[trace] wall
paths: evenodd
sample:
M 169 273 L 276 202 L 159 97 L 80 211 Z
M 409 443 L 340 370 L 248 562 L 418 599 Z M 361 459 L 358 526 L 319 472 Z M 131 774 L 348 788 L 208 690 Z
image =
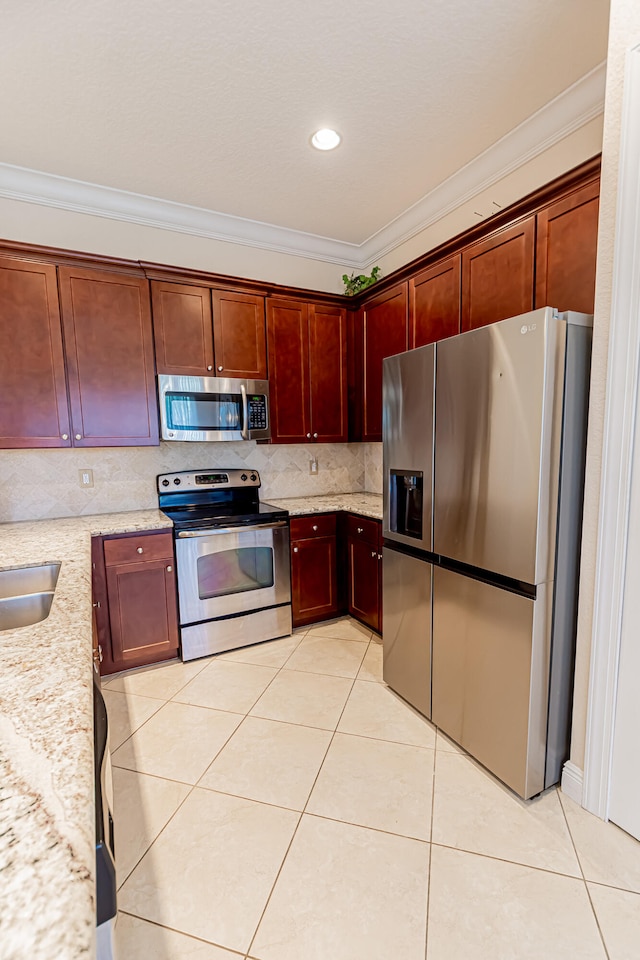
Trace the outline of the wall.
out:
M 499 207 L 506 207 L 601 152 L 603 117 L 600 115 L 533 159 L 501 177 L 495 184 L 467 199 L 452 211 L 424 229 L 377 261 L 381 267 L 382 275 L 386 275 L 496 213 Z
M 260 494 L 262 499 L 342 492 L 358 492 L 365 489 L 365 446 L 377 446 L 357 444 L 266 445 L 249 441 L 234 443 L 161 443 L 159 447 L 95 448 L 52 450 L 0 451 L 0 522 L 123 511 L 157 506 L 156 476 L 160 473 L 191 469 L 209 469 L 215 467 L 252 467 L 260 472 L 262 483 Z M 88 468 L 94 471 L 94 488 L 81 488 L 79 482 L 79 470 Z M 309 472 L 309 460 L 313 455 L 318 458 L 319 472 L 313 477 Z
M 241 243 L 231 243 L 148 226 L 65 210 L 39 204 L 0 198 L 0 238 L 9 240 L 53 246 L 102 255 L 154 262 L 270 282 L 342 293 L 341 275 L 345 271 L 338 265 L 257 248 Z
M 131 222 L 55 208 L 51 206 L 0 197 L 0 238 L 138 260 L 143 260 L 335 293 L 343 293 L 342 274 L 353 270 L 335 263 L 253 247 L 247 244 L 226 242 Z M 478 211 L 485 218 L 496 212 L 495 202 L 505 207 L 601 151 L 602 117 L 597 117 L 517 169 L 501 176 L 494 186 L 462 202 L 426 228 L 376 261 L 385 275 L 479 222 Z M 354 245 L 352 256 L 357 260 L 360 250 Z
M 364 449 L 364 460 L 365 484 L 364 489 L 369 492 L 382 494 L 383 490 L 382 449 L 382 443 L 366 443 L 362 445 Z
M 620 133 L 625 57 L 627 50 L 640 43 L 640 6 L 636 0 L 612 0 L 609 41 L 603 139 L 596 293 L 588 443 L 577 646 L 571 761 L 582 770 L 584 766 L 586 720 L 587 716 L 597 540 L 607 375 L 607 361 L 610 324 Z

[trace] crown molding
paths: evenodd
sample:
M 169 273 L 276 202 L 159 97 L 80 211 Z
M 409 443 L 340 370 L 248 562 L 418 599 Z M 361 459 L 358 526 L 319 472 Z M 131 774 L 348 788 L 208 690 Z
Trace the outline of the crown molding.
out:
M 361 266 L 366 267 L 393 250 L 567 137 L 604 112 L 606 62 L 603 62 L 462 168 L 366 240 L 360 246 Z
M 603 112 L 606 64 L 602 63 L 417 202 L 360 244 L 351 243 L 205 209 L 11 165 L 0 163 L 0 197 L 217 240 L 359 269 L 370 266 L 374 262 L 568 136 Z

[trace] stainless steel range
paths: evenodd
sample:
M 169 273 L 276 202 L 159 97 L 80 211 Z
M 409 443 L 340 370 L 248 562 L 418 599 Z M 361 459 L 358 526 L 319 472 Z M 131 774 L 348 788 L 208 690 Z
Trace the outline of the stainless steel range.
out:
M 289 545 L 289 516 L 287 512 L 259 500 L 260 477 L 257 471 L 241 469 L 215 469 L 207 471 L 186 471 L 158 476 L 159 507 L 172 519 L 174 526 L 182 648 L 182 659 L 186 661 L 290 634 L 292 629 Z

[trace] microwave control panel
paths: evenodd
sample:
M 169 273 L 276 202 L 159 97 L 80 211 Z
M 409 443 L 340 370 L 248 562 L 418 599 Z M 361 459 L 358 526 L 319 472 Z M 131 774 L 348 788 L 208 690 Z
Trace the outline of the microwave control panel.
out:
M 267 412 L 266 397 L 263 395 L 252 395 L 248 397 L 249 417 L 249 429 L 266 429 L 268 425 L 267 420 Z

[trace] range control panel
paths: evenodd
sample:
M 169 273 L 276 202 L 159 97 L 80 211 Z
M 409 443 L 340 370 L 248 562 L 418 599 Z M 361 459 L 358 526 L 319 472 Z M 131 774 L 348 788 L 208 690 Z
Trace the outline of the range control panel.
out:
M 259 487 L 261 482 L 258 471 L 248 468 L 221 469 L 197 471 L 185 471 L 157 476 L 157 485 L 159 493 L 168 492 L 172 490 L 188 490 L 225 489 L 255 487 Z

